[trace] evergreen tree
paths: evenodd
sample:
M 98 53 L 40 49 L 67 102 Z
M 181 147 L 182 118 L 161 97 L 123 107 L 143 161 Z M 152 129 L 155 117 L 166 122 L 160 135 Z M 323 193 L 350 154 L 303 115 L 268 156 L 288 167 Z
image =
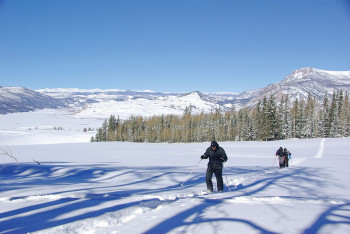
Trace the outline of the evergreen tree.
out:
M 291 109 L 291 125 L 292 129 L 291 133 L 293 138 L 299 137 L 298 134 L 297 129 L 298 119 L 299 107 L 299 103 L 298 99 L 296 99 Z
M 297 110 L 298 110 L 296 114 L 296 127 L 295 132 L 296 130 L 296 136 L 299 138 L 305 138 L 305 124 L 306 120 L 304 112 L 304 104 L 301 100 L 301 102 L 299 102 L 299 106 Z
M 322 127 L 322 137 L 329 137 L 330 135 L 330 126 L 329 111 L 330 113 L 329 102 L 328 95 L 327 92 L 324 98 L 322 113 L 321 125 Z
M 348 137 L 350 134 L 349 129 L 350 131 L 350 126 L 349 128 L 350 122 L 350 108 L 349 97 L 348 93 L 346 93 L 343 99 L 342 106 L 341 104 L 339 117 L 340 121 L 340 135 L 344 137 Z
M 259 100 L 255 108 L 254 109 L 252 114 L 255 128 L 255 135 L 257 140 L 262 140 L 263 138 L 262 130 L 263 124 L 262 116 L 263 118 L 262 109 L 262 104 L 260 100 Z
M 261 105 L 262 106 L 261 109 L 259 116 L 260 120 L 259 133 L 259 139 L 264 140 L 268 140 L 271 136 L 269 129 L 270 129 L 269 122 L 269 115 L 268 102 L 266 96 L 264 96 L 263 101 Z
M 108 124 L 107 120 L 104 120 L 100 133 L 100 140 L 103 141 L 108 141 Z
M 316 124 L 316 109 L 315 99 L 312 97 L 310 92 L 309 92 L 305 109 L 305 117 L 304 119 L 305 123 L 304 127 L 303 134 L 305 138 L 310 138 L 315 137 L 317 136 L 316 129 L 317 129 Z
M 329 136 L 332 137 L 337 137 L 338 129 L 338 94 L 335 92 L 334 91 L 332 98 L 332 100 L 329 113 Z
M 277 117 L 277 107 L 275 97 L 271 94 L 268 101 L 267 111 L 266 115 L 267 113 L 267 135 L 269 140 L 273 140 L 277 139 L 278 131 L 278 125 L 279 125 Z
M 116 138 L 118 125 L 119 123 L 117 121 L 117 120 L 114 115 L 111 115 L 109 119 L 108 126 L 108 141 L 115 141 L 117 137 Z
M 285 99 L 282 99 L 281 106 L 281 111 L 282 125 L 281 130 L 282 134 L 281 135 L 282 139 L 287 139 L 292 137 L 291 130 L 290 112 L 288 105 L 288 97 L 287 95 Z

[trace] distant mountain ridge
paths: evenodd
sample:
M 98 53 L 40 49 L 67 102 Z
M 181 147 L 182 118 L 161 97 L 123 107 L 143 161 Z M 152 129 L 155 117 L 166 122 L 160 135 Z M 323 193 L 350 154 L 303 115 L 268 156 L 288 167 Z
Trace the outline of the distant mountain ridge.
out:
M 57 108 L 65 106 L 65 105 L 61 100 L 53 98 L 44 94 L 26 88 L 20 87 L 0 87 L 0 114 L 12 113 L 17 112 L 25 112 L 32 111 L 37 109 L 52 108 Z
M 336 91 L 341 89 L 345 92 L 350 92 L 350 71 L 328 71 L 309 67 L 296 70 L 279 82 L 272 84 L 260 89 L 246 91 L 238 95 L 233 102 L 233 107 L 237 108 L 248 107 L 252 107 L 265 96 L 274 95 L 278 101 L 283 97 L 288 96 L 290 102 L 294 102 L 296 99 L 301 100 L 306 100 L 310 91 L 312 96 L 321 101 L 323 100 L 326 93 L 331 94 Z
M 246 107 L 252 107 L 265 96 L 273 95 L 279 100 L 287 94 L 291 103 L 296 99 L 303 100 L 307 98 L 309 92 L 317 99 L 322 101 L 326 93 L 330 94 L 337 90 L 341 89 L 345 92 L 350 92 L 350 71 L 328 71 L 309 67 L 296 70 L 279 82 L 272 84 L 260 89 L 246 91 L 242 93 L 203 93 L 199 91 L 187 93 L 176 93 L 156 92 L 147 90 L 143 91 L 124 90 L 114 89 L 105 90 L 97 89 L 52 89 L 30 90 L 25 88 L 15 87 L 0 87 L 0 114 L 16 112 L 31 111 L 37 109 L 66 107 L 75 109 L 76 113 L 76 117 L 81 118 L 93 117 L 105 118 L 112 114 L 126 118 L 131 115 L 137 115 L 148 116 L 166 114 L 182 114 L 186 107 L 191 105 L 193 113 L 208 112 L 215 109 L 228 110 L 232 108 L 238 109 Z
M 198 91 L 187 93 L 165 93 L 149 91 L 113 90 L 90 90 L 62 89 L 58 90 L 48 89 L 38 91 L 61 100 L 71 107 L 81 107 L 79 111 L 75 114 L 77 118 L 105 118 L 111 115 L 119 116 L 124 119 L 132 115 L 138 115 L 147 116 L 167 114 L 182 114 L 186 107 L 191 106 L 193 113 L 207 112 L 216 109 L 227 110 L 231 107 L 230 103 L 236 94 L 234 93 L 217 93 L 205 94 Z

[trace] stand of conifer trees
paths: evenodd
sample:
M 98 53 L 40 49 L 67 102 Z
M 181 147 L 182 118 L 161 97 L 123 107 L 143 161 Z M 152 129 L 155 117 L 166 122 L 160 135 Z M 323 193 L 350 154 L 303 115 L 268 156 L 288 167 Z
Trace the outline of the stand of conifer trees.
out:
M 208 113 L 192 114 L 192 106 L 187 107 L 182 116 L 172 115 L 153 116 L 147 118 L 139 116 L 132 116 L 126 120 L 121 120 L 113 115 L 106 119 L 101 127 L 91 141 L 118 141 L 141 142 L 200 142 L 216 140 L 219 141 L 245 141 L 268 140 L 275 140 L 295 138 L 345 137 L 349 136 L 350 111 L 349 96 L 346 92 L 345 96 L 342 91 L 337 91 L 330 98 L 327 94 L 324 99 L 323 103 L 319 103 L 309 94 L 307 101 L 295 101 L 292 106 L 288 105 L 288 96 L 284 97 L 277 106 L 276 99 L 273 95 L 265 97 L 253 108 L 245 108 L 238 111 L 232 110 L 227 112 L 223 112 L 218 109 Z

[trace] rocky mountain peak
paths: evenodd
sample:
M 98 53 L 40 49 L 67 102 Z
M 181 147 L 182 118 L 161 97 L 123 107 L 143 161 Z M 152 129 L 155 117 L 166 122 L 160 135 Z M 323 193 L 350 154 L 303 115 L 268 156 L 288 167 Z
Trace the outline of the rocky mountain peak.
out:
M 298 69 L 294 71 L 289 75 L 286 77 L 285 78 L 282 82 L 291 82 L 293 81 L 305 79 L 307 77 L 313 74 L 318 70 L 316 69 L 311 67 L 308 67 L 304 68 Z

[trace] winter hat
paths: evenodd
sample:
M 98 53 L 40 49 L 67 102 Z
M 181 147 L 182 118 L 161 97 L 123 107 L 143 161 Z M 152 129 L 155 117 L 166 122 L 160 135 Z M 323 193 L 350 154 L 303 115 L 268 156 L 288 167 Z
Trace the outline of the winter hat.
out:
M 216 141 L 212 141 L 211 143 L 211 147 L 218 147 L 218 143 Z

